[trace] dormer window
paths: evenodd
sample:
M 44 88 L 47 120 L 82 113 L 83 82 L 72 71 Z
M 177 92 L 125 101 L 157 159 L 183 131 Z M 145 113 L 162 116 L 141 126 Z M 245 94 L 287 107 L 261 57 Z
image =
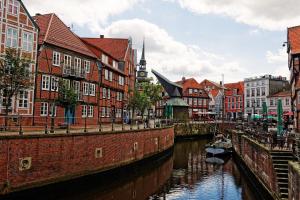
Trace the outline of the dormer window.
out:
M 19 2 L 16 0 L 9 0 L 8 7 L 8 13 L 13 15 L 17 15 L 18 13 L 19 6 Z
M 118 62 L 114 61 L 113 62 L 113 68 L 116 68 L 117 70 L 118 66 Z
M 107 56 L 104 54 L 102 54 L 102 59 L 101 59 L 103 63 L 108 64 L 108 56 Z

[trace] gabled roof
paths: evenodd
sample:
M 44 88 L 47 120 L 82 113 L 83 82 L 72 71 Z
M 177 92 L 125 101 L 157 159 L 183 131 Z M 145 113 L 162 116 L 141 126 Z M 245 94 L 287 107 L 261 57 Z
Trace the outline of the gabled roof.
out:
M 289 47 L 291 51 L 292 54 L 295 54 L 300 53 L 300 26 L 294 26 L 296 27 L 292 27 L 288 28 L 288 32 L 287 36 Z
M 37 24 L 28 11 L 26 7 L 22 1 L 23 0 L 17 0 L 19 1 L 21 5 L 24 9 L 27 15 L 35 27 L 39 30 L 39 26 Z
M 210 92 L 211 95 L 213 95 L 211 96 L 215 98 L 217 95 L 218 97 L 218 95 L 220 91 L 221 90 L 216 89 L 212 89 Z
M 230 96 L 233 95 L 233 90 L 235 89 L 239 90 L 237 91 L 238 93 L 236 94 L 241 95 L 243 95 L 244 91 L 244 83 L 243 81 L 239 81 L 241 82 L 231 83 L 224 84 L 225 89 L 226 87 L 225 94 L 226 96 Z
M 184 79 L 180 81 L 175 82 L 183 87 L 183 91 L 186 92 L 189 90 L 187 89 L 196 89 L 203 90 L 202 96 L 207 97 L 208 97 L 208 95 L 201 85 L 193 78 L 188 78 L 190 79 Z
M 50 14 L 40 15 L 34 16 L 34 20 L 38 25 L 40 29 L 39 38 L 39 44 L 47 43 L 53 45 L 72 51 L 88 56 L 95 58 L 97 57 L 86 47 L 86 46 L 80 39 L 77 35 L 72 32 L 59 18 L 56 14 L 52 13 Z
M 210 80 L 205 79 L 199 84 L 202 86 L 206 86 L 207 84 L 208 83 L 217 87 L 217 88 L 221 88 L 223 87 L 219 84 L 215 82 Z
M 81 38 L 83 41 L 96 47 L 102 49 L 114 57 L 120 60 L 124 60 L 125 57 L 127 52 L 129 43 L 128 39 L 118 38 Z

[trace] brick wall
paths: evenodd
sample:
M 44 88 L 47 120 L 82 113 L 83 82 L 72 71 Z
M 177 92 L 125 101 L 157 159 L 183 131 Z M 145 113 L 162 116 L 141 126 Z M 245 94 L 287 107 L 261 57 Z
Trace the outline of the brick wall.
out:
M 84 134 L 60 135 L 41 135 L 37 136 L 3 137 L 0 138 L 0 193 L 10 192 L 43 185 L 82 176 L 85 175 L 103 171 L 121 166 L 148 157 L 171 147 L 174 143 L 174 129 L 172 128 L 118 132 L 103 134 L 92 133 Z
M 289 198 L 287 199 L 292 200 L 300 200 L 300 167 L 299 163 L 295 162 L 289 162 Z

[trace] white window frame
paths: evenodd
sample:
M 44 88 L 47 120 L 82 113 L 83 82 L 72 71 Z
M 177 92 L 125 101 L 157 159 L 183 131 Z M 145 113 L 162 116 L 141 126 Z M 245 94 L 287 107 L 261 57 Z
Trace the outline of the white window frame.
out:
M 51 91 L 55 91 L 58 92 L 58 90 L 59 84 L 58 86 L 59 82 L 59 78 L 54 76 L 51 76 Z
M 124 86 L 124 77 L 120 75 L 119 76 L 119 85 Z
M 94 106 L 89 106 L 88 109 L 88 117 L 90 118 L 94 117 Z
M 69 67 L 71 67 L 72 63 L 72 57 L 69 55 L 64 55 L 64 66 Z
M 111 83 L 113 79 L 113 75 L 112 71 L 109 71 L 109 80 Z
M 61 54 L 59 52 L 55 51 L 53 51 L 52 65 L 53 64 L 55 66 L 60 66 L 60 64 Z
M 19 2 L 16 0 L 8 0 L 8 7 L 7 9 L 9 14 L 14 15 L 18 15 L 19 11 Z
M 82 118 L 86 118 L 87 116 L 87 105 L 82 105 Z
M 22 48 L 24 51 L 31 52 L 33 51 L 33 44 L 34 38 L 33 33 L 28 32 L 24 31 L 23 30 L 22 44 Z
M 49 108 L 49 113 L 48 111 L 50 118 L 52 115 L 52 106 L 50 103 Z M 54 113 L 53 117 L 56 117 L 57 113 L 57 106 L 54 106 Z
M 96 94 L 96 85 L 92 83 L 90 83 L 89 86 L 89 95 L 91 96 L 95 96 Z
M 90 70 L 91 62 L 87 60 L 84 60 L 84 65 L 85 71 L 86 73 L 90 73 Z
M 18 108 L 28 108 L 29 106 L 29 92 L 25 90 L 21 90 L 19 93 L 18 102 Z M 26 103 L 26 107 L 25 105 Z
M 89 94 L 89 83 L 85 82 L 83 82 L 83 95 L 88 96 Z
M 50 76 L 48 75 L 42 75 L 42 90 L 47 91 L 51 90 L 50 89 Z
M 118 61 L 117 63 L 114 59 L 113 62 L 113 68 L 119 69 L 118 68 Z
M 106 117 L 106 107 L 102 107 L 101 110 L 101 117 Z
M 6 47 L 14 48 L 17 48 L 18 46 L 18 29 L 11 27 L 7 27 L 6 38 L 6 43 L 5 41 Z
M 107 99 L 110 99 L 111 97 L 111 91 L 108 87 L 107 92 Z
M 40 116 L 48 116 L 48 103 L 46 102 L 41 102 L 41 105 Z
M 108 64 L 108 56 L 107 56 L 104 54 L 103 53 L 101 59 L 103 63 Z
M 105 68 L 104 73 L 105 80 L 109 80 L 109 71 L 106 69 Z
M 102 90 L 102 98 L 105 99 L 106 99 L 107 95 L 107 90 L 108 89 L 104 88 Z

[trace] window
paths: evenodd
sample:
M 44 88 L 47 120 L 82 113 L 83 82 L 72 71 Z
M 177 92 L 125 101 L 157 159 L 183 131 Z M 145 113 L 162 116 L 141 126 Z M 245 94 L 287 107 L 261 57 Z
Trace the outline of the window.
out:
M 257 93 L 257 96 L 260 96 L 260 88 L 258 88 L 256 89 Z
M 82 65 L 81 60 L 82 59 L 75 57 L 74 59 L 75 73 L 81 75 L 83 72 L 84 74 L 84 68 L 83 70 L 81 63 Z
M 116 68 L 117 70 L 118 66 L 118 62 L 114 61 L 113 62 L 113 68 Z
M 255 95 L 255 89 L 251 89 L 251 96 L 254 97 Z
M 87 105 L 83 105 L 82 108 L 82 118 L 86 118 L 87 116 Z
M 53 53 L 53 57 L 52 64 L 55 66 L 60 66 L 60 53 L 55 51 Z
M 88 73 L 90 73 L 90 61 L 85 60 L 84 63 L 85 72 Z
M 111 90 L 109 89 L 107 89 L 107 99 L 110 99 L 111 97 Z
M 194 89 L 194 93 L 198 93 L 198 89 Z
M 57 110 L 57 106 L 56 106 L 53 104 L 51 104 L 49 108 L 49 116 L 56 116 Z
M 203 99 L 203 106 L 206 106 L 207 104 L 207 100 L 205 99 Z
M 105 69 L 104 72 L 105 80 L 109 80 L 109 76 L 108 78 L 109 74 L 109 73 L 107 69 Z
M 19 92 L 19 102 L 18 107 L 21 108 L 28 108 L 28 91 L 25 91 L 23 90 Z
M 193 101 L 193 99 L 191 98 L 189 98 L 189 105 L 192 105 Z
M 102 96 L 104 100 L 106 98 L 106 94 L 107 92 L 106 88 L 101 89 L 103 90 L 103 93 Z
M 256 100 L 257 106 L 257 107 L 261 107 L 260 101 L 261 103 L 260 99 L 258 99 Z
M 285 101 L 286 106 L 289 106 L 290 104 L 290 99 L 288 98 L 286 98 Z
M 59 79 L 60 78 L 52 76 L 51 79 L 51 91 L 56 91 L 57 92 L 58 91 L 58 87 Z
M 262 89 L 261 87 L 261 95 L 264 96 L 266 95 L 264 86 Z
M 113 76 L 113 74 L 110 70 L 109 75 L 109 81 L 112 82 Z
M 112 108 L 108 107 L 106 109 L 106 117 L 110 117 L 111 115 L 111 109 Z
M 108 56 L 107 56 L 103 54 L 102 55 L 102 59 L 101 59 L 103 63 L 108 64 Z
M 14 28 L 8 27 L 7 30 L 6 41 L 6 45 L 7 47 L 16 48 L 18 47 L 18 30 Z
M 17 15 L 18 13 L 19 2 L 16 0 L 9 0 L 8 5 L 8 13 L 13 15 Z
M 89 83 L 84 82 L 83 85 L 83 95 L 89 95 Z
M 193 93 L 193 89 L 189 89 L 189 94 L 192 94 Z
M 23 50 L 31 52 L 33 49 L 33 35 L 32 33 L 24 32 L 23 33 L 23 43 L 22 47 L 23 45 Z
M 236 95 L 237 95 L 237 91 L 239 91 L 237 89 L 233 89 L 233 94 Z
M 193 105 L 196 106 L 197 104 L 197 98 L 194 98 L 193 101 Z
M 247 89 L 246 92 L 246 96 L 249 97 L 250 97 L 250 89 Z
M 67 55 L 65 55 L 64 58 L 64 66 L 71 67 L 72 61 L 70 60 L 72 60 L 71 56 Z
M 247 108 L 251 107 L 250 106 L 250 100 L 247 100 L 246 105 Z
M 94 115 L 94 107 L 93 106 L 89 106 L 88 113 L 88 117 L 93 117 Z
M 41 110 L 40 115 L 43 116 L 47 116 L 48 114 L 48 103 L 44 102 L 42 102 L 41 105 Z
M 273 106 L 274 104 L 274 99 L 270 99 L 270 106 Z
M 42 90 L 49 90 L 50 88 L 50 76 L 46 75 L 42 75 Z
M 124 83 L 124 77 L 120 76 L 119 77 L 119 85 L 122 85 L 123 87 Z
M 88 85 L 90 85 L 90 89 L 89 93 L 91 96 L 95 96 L 96 92 L 96 88 L 95 84 L 91 83 Z
M 199 98 L 198 101 L 198 105 L 200 105 L 201 107 L 202 103 L 202 99 Z
M 101 109 L 101 117 L 105 117 L 106 115 L 106 109 L 107 108 L 103 107 Z

